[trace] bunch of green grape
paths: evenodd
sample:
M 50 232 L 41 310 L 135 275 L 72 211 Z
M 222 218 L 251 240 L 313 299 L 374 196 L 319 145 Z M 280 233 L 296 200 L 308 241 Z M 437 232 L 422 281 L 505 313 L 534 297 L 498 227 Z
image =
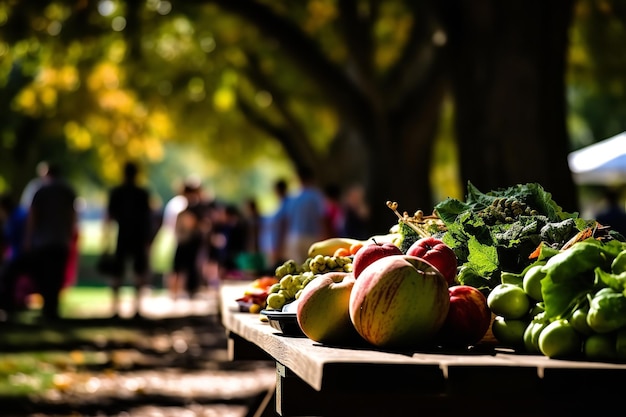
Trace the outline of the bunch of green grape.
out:
M 484 220 L 486 224 L 511 223 L 515 222 L 521 215 L 531 216 L 539 213 L 523 202 L 511 197 L 507 198 L 495 198 L 491 205 L 482 210 L 479 214 Z
M 310 271 L 309 264 L 309 260 L 305 261 L 301 266 L 292 259 L 286 261 L 281 265 L 278 266 L 275 271 L 275 276 L 279 279 L 289 274 L 299 274 L 303 272 Z
M 266 301 L 268 309 L 275 310 L 281 310 L 284 305 L 289 303 L 298 298 L 303 288 L 317 276 L 309 271 L 305 272 L 292 274 L 288 274 L 282 277 L 279 282 L 270 287 Z
M 315 274 L 320 274 L 333 271 L 346 272 L 352 272 L 352 258 L 348 256 L 340 256 L 336 257 L 332 256 L 325 256 L 320 254 L 308 260 L 308 269 Z
M 333 271 L 344 272 L 352 272 L 352 258 L 347 256 L 341 256 L 337 257 L 318 255 L 313 258 L 307 259 L 303 264 L 299 265 L 293 260 L 288 260 L 284 263 L 276 268 L 275 274 L 280 280 L 279 282 L 270 287 L 266 301 L 268 310 L 281 310 L 284 305 L 294 301 L 298 298 L 301 293 L 303 288 L 316 277 L 322 274 Z

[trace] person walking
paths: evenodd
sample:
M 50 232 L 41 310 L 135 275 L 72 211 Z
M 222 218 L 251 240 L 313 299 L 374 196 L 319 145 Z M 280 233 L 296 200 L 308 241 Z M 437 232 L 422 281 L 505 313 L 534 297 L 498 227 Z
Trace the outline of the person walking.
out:
M 324 219 L 325 225 L 324 238 L 329 238 L 342 236 L 344 227 L 344 210 L 341 201 L 342 190 L 339 185 L 332 183 L 324 187 L 325 205 L 326 205 Z
M 202 223 L 206 215 L 204 202 L 201 191 L 201 182 L 193 180 L 187 180 L 184 185 L 181 195 L 183 199 L 179 202 L 181 208 L 176 216 L 174 225 L 176 242 L 172 268 L 168 281 L 170 295 L 175 301 L 185 293 L 189 298 L 193 298 L 200 289 L 202 282 L 201 252 L 204 242 Z
M 284 242 L 285 253 L 286 259 L 292 259 L 298 263 L 302 263 L 308 258 L 308 250 L 311 244 L 322 239 L 325 232 L 325 197 L 316 183 L 313 171 L 306 167 L 302 167 L 297 170 L 300 183 L 300 189 L 295 195 L 287 200 L 286 208 L 286 228 L 282 238 Z
M 40 161 L 36 167 L 36 176 L 29 181 L 23 190 L 20 199 L 19 203 L 21 207 L 25 209 L 29 209 L 34 195 L 39 188 L 45 181 L 48 173 L 49 167 L 48 161 Z
M 55 164 L 50 164 L 45 179 L 33 197 L 28 214 L 24 239 L 24 250 L 28 260 L 26 268 L 41 294 L 44 304 L 42 310 L 43 319 L 55 320 L 60 318 L 59 304 L 61 291 L 66 277 L 67 262 L 70 252 L 72 243 L 77 233 L 77 216 L 75 208 L 76 194 L 73 188 L 62 176 L 60 167 Z
M 7 310 L 11 313 L 16 309 L 23 309 L 26 305 L 26 293 L 21 289 L 34 289 L 31 278 L 22 273 L 25 265 L 20 265 L 20 261 L 23 257 L 24 240 L 28 211 L 19 204 L 10 194 L 6 193 L 0 196 L 0 217 L 2 249 L 0 256 L 0 309 Z
M 364 240 L 371 236 L 370 225 L 370 211 L 365 198 L 365 190 L 363 186 L 359 184 L 354 184 L 346 189 L 343 195 L 342 202 L 344 217 L 343 229 L 342 234 L 347 237 Z
M 134 301 L 135 317 L 141 317 L 141 303 L 142 293 L 148 282 L 149 272 L 149 258 L 150 248 L 153 236 L 153 218 L 150 197 L 150 192 L 147 187 L 140 185 L 138 181 L 139 168 L 137 163 L 129 161 L 124 164 L 122 183 L 112 188 L 109 193 L 105 221 L 105 239 L 109 239 L 113 223 L 117 223 L 117 238 L 115 249 L 116 272 L 111 278 L 111 286 L 113 297 L 113 315 L 118 318 L 120 311 L 120 288 L 123 283 L 128 263 L 131 262 L 134 279 L 135 294 Z
M 274 273 L 276 268 L 286 261 L 284 250 L 284 243 L 282 238 L 286 233 L 286 210 L 287 202 L 290 197 L 288 191 L 288 183 L 283 177 L 274 182 L 273 186 L 273 190 L 277 200 L 277 207 L 273 212 L 264 219 L 262 230 L 261 232 L 262 236 L 261 240 L 263 249 L 266 254 L 268 271 L 267 269 L 266 274 Z

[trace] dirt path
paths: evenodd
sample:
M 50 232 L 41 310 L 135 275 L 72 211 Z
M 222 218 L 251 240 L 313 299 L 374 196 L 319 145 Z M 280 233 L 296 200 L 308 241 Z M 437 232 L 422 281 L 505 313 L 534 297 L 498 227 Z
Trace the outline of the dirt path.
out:
M 0 350 L 6 361 L 13 355 L 31 352 L 31 358 L 39 358 L 36 367 L 51 369 L 49 385 L 36 394 L 0 397 L 0 415 L 4 417 L 73 417 L 82 416 L 113 417 L 157 416 L 164 417 L 247 416 L 275 380 L 274 364 L 262 362 L 229 362 L 227 355 L 227 338 L 219 320 L 216 299 L 204 299 L 186 303 L 169 303 L 165 300 L 151 300 L 153 307 L 144 319 L 67 319 L 55 324 L 4 325 L 1 329 Z M 28 375 L 11 374 L 9 369 L 8 378 L 16 384 L 27 384 Z

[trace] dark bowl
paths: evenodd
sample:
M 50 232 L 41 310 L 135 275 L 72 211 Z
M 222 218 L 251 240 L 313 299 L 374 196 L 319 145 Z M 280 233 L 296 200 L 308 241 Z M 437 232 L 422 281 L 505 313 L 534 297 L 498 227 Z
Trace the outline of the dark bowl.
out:
M 268 310 L 262 310 L 260 313 L 266 316 L 271 327 L 279 331 L 283 334 L 289 336 L 305 336 L 297 322 L 297 317 L 296 313 Z

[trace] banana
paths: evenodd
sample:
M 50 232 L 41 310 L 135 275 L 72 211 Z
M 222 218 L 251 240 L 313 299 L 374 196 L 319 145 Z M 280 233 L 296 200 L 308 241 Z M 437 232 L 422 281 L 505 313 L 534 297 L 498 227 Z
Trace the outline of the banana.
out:
M 311 259 L 317 255 L 331 256 L 335 253 L 337 249 L 344 248 L 348 249 L 354 244 L 359 243 L 363 243 L 363 241 L 356 239 L 344 237 L 333 237 L 313 243 L 309 248 L 308 255 Z
M 381 235 L 376 235 L 372 236 L 366 240 L 364 241 L 363 241 L 365 245 L 369 244 L 378 243 L 376 244 L 391 243 L 396 244 L 401 236 L 400 233 L 387 233 L 389 234 Z

